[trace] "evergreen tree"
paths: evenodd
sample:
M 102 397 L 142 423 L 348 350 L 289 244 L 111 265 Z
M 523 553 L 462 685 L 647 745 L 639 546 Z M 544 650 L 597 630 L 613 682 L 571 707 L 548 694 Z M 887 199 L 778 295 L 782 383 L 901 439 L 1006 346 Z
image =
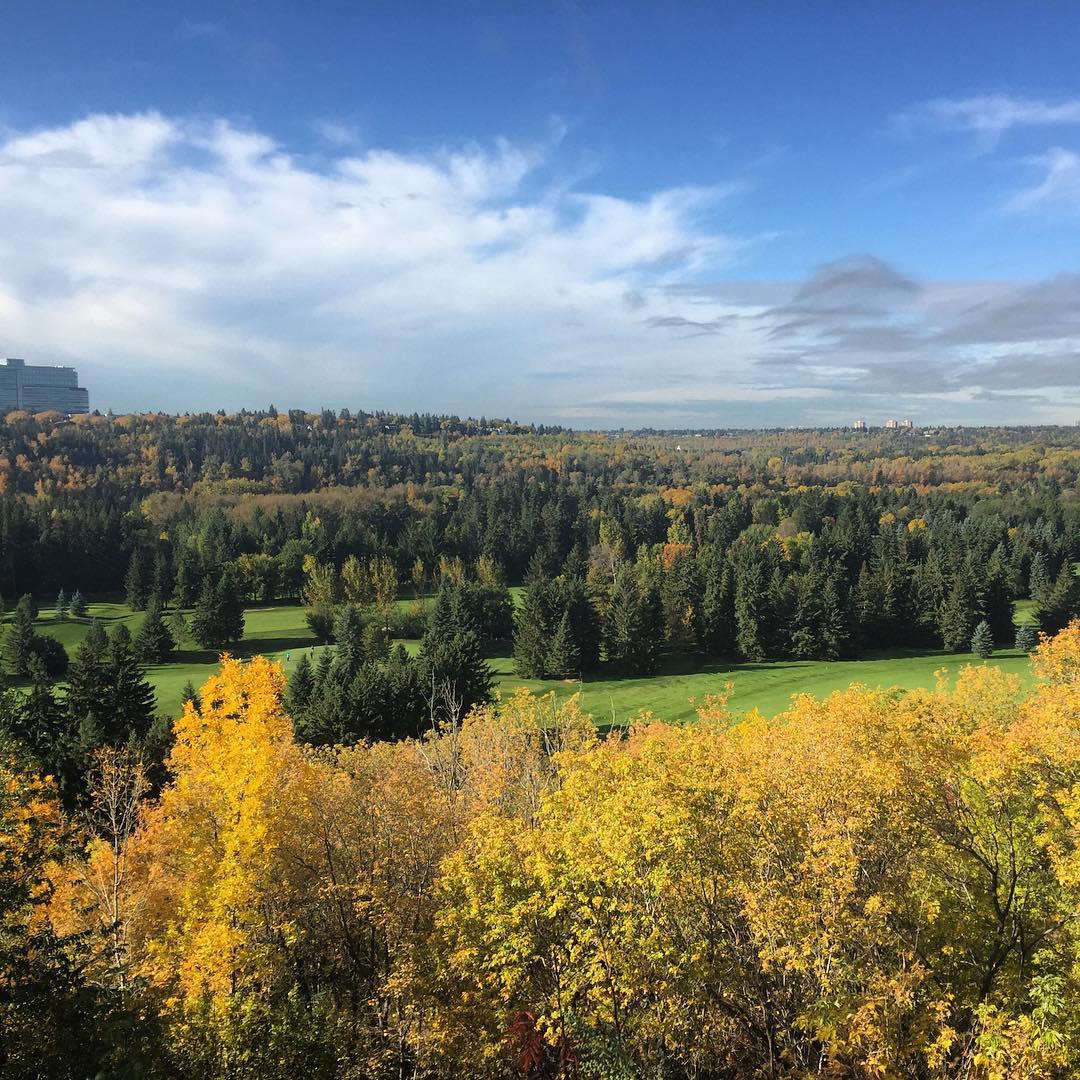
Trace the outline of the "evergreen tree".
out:
M 1015 638 L 1015 647 L 1017 650 L 1029 653 L 1033 652 L 1039 643 L 1037 627 L 1031 621 L 1026 621 L 1017 628 Z
M 148 598 L 150 574 L 144 551 L 140 545 L 136 545 L 133 549 L 124 581 L 125 595 L 128 606 L 135 610 L 141 610 L 145 608 Z
M 571 628 L 569 612 L 564 611 L 551 643 L 547 663 L 548 670 L 552 677 L 564 679 L 577 676 L 580 672 L 580 658 Z
M 797 577 L 795 588 L 795 603 L 793 609 L 791 628 L 791 652 L 794 657 L 801 659 L 819 658 L 821 651 L 820 633 L 823 616 L 821 608 L 822 579 L 817 572 L 809 571 Z
M 315 671 L 308 654 L 304 653 L 289 679 L 286 700 L 287 709 L 294 720 L 305 711 L 315 691 Z
M 81 619 L 87 614 L 87 605 L 84 596 L 77 587 L 72 596 L 70 604 L 70 613 L 72 617 Z
M 1070 561 L 1065 561 L 1052 585 L 1046 590 L 1036 608 L 1035 615 L 1041 631 L 1049 635 L 1057 634 L 1061 630 L 1074 618 L 1080 615 L 1080 578 L 1074 573 Z
M 851 655 L 853 648 L 853 637 L 846 598 L 843 594 L 843 571 L 837 567 L 827 578 L 824 586 L 822 602 L 822 627 L 821 632 L 822 658 L 832 660 Z
M 243 607 L 230 574 L 225 573 L 216 582 L 208 578 L 204 583 L 191 619 L 190 629 L 193 638 L 203 648 L 221 649 L 242 639 L 244 630 Z
M 163 547 L 159 547 L 155 553 L 152 574 L 149 587 L 152 596 L 157 596 L 162 607 L 167 606 L 167 602 L 173 587 L 173 578 L 167 551 Z
M 201 699 L 195 686 L 189 679 L 185 684 L 182 690 L 181 697 L 181 706 L 185 705 L 190 701 L 196 710 L 201 710 Z
M 141 740 L 150 728 L 156 703 L 154 689 L 145 679 L 135 654 L 130 633 L 122 622 L 114 630 L 109 640 L 105 656 L 107 710 L 101 732 L 104 741 L 112 745 L 117 745 L 133 737 Z
M 359 611 L 353 604 L 346 604 L 338 612 L 334 622 L 335 660 L 338 678 L 343 682 L 350 682 L 355 675 L 364 659 L 363 648 L 364 625 Z
M 943 646 L 946 650 L 956 652 L 963 651 L 968 648 L 975 625 L 979 619 L 979 600 L 976 587 L 971 572 L 965 563 L 958 569 L 940 615 L 939 630 Z
M 173 639 L 175 648 L 180 648 L 189 631 L 187 621 L 182 610 L 178 607 L 174 607 L 170 612 L 166 622 L 169 632 Z
M 971 652 L 983 659 L 990 657 L 994 650 L 994 640 L 989 622 L 984 619 L 977 624 L 971 638 Z
M 752 556 L 738 567 L 735 578 L 734 601 L 734 611 L 736 631 L 736 648 L 740 656 L 748 660 L 761 661 L 768 655 L 770 614 L 768 596 L 768 580 L 766 566 L 760 557 Z
M 91 746 L 98 745 L 100 728 L 106 723 L 105 718 L 108 676 L 105 662 L 108 640 L 104 630 L 95 619 L 76 651 L 69 667 L 67 681 L 68 685 L 65 703 L 69 724 L 72 730 L 83 730 L 84 734 L 92 727 L 93 733 L 86 738 Z
M 515 670 L 522 678 L 546 678 L 548 674 L 548 658 L 551 627 L 548 596 L 549 586 L 543 579 L 537 579 L 525 586 L 515 615 L 514 652 Z
M 31 656 L 29 662 L 30 690 L 23 702 L 21 729 L 18 734 L 41 764 L 44 770 L 55 775 L 64 758 L 67 725 L 63 711 L 52 693 L 50 676 L 44 663 L 39 656 Z
M 1010 574 L 1003 545 L 999 544 L 995 549 L 986 565 L 983 610 L 994 642 L 1007 642 L 1014 633 L 1014 611 L 1013 594 L 1010 582 Z
M 54 617 L 55 621 L 64 621 L 68 618 L 69 610 L 69 602 L 64 590 L 61 588 L 58 593 L 55 606 Z
M 200 592 L 198 563 L 191 549 L 185 545 L 179 548 L 176 554 L 174 575 L 173 596 L 174 603 L 179 607 L 191 607 L 195 602 Z
M 707 654 L 716 656 L 729 654 L 734 650 L 735 635 L 733 573 L 730 565 L 725 562 L 721 568 L 713 568 L 707 572 L 705 588 L 702 603 L 702 635 Z
M 364 626 L 362 638 L 362 654 L 368 662 L 382 662 L 388 658 L 390 651 L 390 641 L 385 630 L 378 621 L 372 621 Z
M 333 653 L 331 649 L 325 648 L 320 654 L 315 671 L 315 685 L 318 696 L 324 694 L 333 682 Z
M 144 664 L 158 664 L 167 661 L 176 648 L 176 642 L 166 625 L 162 616 L 160 600 L 156 593 L 149 600 L 143 622 L 135 638 L 134 647 L 138 659 Z
M 28 663 L 33 653 L 37 635 L 34 627 L 36 612 L 32 597 L 24 595 L 18 601 L 10 619 L 4 635 L 3 650 L 4 661 L 9 671 L 17 675 L 25 675 L 29 674 Z
M 1040 602 L 1051 587 L 1051 581 L 1045 557 L 1041 551 L 1037 551 L 1032 558 L 1029 571 L 1029 587 L 1028 594 L 1030 599 Z
M 619 672 L 625 674 L 651 674 L 658 666 L 663 626 L 663 614 L 658 592 L 653 586 L 641 586 L 636 577 L 635 568 L 624 566 L 617 571 L 605 623 L 605 651 L 608 662 Z

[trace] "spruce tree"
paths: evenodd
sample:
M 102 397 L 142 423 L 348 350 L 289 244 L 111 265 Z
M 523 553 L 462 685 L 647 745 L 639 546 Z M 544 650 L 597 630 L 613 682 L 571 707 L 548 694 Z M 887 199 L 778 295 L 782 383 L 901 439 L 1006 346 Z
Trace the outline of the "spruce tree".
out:
M 522 678 L 546 678 L 548 673 L 548 654 L 551 628 L 547 593 L 549 588 L 544 580 L 535 580 L 524 587 L 518 609 L 515 613 L 514 652 L 515 670 Z
M 551 643 L 548 655 L 547 667 L 552 677 L 563 679 L 575 677 L 580 674 L 580 658 L 571 628 L 569 613 L 564 611 Z
M 68 688 L 64 704 L 72 730 L 85 729 L 89 726 L 97 730 L 104 722 L 108 677 L 105 660 L 108 642 L 104 629 L 95 619 L 83 640 L 76 650 L 69 667 L 67 679 Z M 97 735 L 88 740 L 97 746 Z
M 1051 581 L 1045 557 L 1041 551 L 1037 551 L 1032 558 L 1029 570 L 1029 587 L 1028 594 L 1030 599 L 1040 602 L 1051 587 Z
M 362 637 L 362 654 L 366 661 L 382 662 L 387 659 L 390 652 L 390 641 L 385 631 L 378 621 L 372 621 L 364 626 Z
M 995 549 L 986 565 L 983 610 L 994 642 L 1007 642 L 1014 633 L 1014 612 L 1013 593 L 1010 583 L 1010 575 L 1003 546 L 999 544 Z
M 27 594 L 20 598 L 12 614 L 4 634 L 3 650 L 4 660 L 8 670 L 15 675 L 27 675 L 29 660 L 34 651 L 37 635 L 34 627 L 36 612 L 32 597 Z
M 968 649 L 975 624 L 978 620 L 979 605 L 976 587 L 968 568 L 965 563 L 957 571 L 940 615 L 939 630 L 943 646 L 948 651 L 959 652 Z
M 983 619 L 977 624 L 971 638 L 971 652 L 983 659 L 989 658 L 994 650 L 994 640 L 990 625 L 987 620 Z
M 174 574 L 173 601 L 179 607 L 190 607 L 195 603 L 200 592 L 198 563 L 191 549 L 186 546 L 181 546 L 176 554 Z
M 135 654 L 130 633 L 122 622 L 112 633 L 105 653 L 105 667 L 108 681 L 106 691 L 108 710 L 104 718 L 103 737 L 108 744 L 117 745 L 133 737 L 139 739 L 143 738 L 151 726 L 156 702 L 154 690 L 145 679 Z
M 1080 616 L 1080 578 L 1074 573 L 1070 562 L 1066 561 L 1062 566 L 1057 577 L 1044 594 L 1042 600 L 1037 604 L 1035 615 L 1041 631 L 1046 634 L 1053 635 L 1064 629 L 1072 619 Z
M 72 596 L 70 604 L 70 613 L 72 617 L 81 619 L 87 614 L 87 604 L 85 598 L 77 587 Z
M 149 579 L 150 575 L 143 548 L 137 544 L 133 549 L 124 581 L 125 595 L 128 606 L 133 610 L 141 610 L 145 608 L 148 598 Z
M 176 648 L 176 642 L 166 625 L 162 616 L 160 599 L 155 593 L 149 601 L 143 623 L 134 639 L 134 650 L 139 660 L 144 664 L 158 664 L 167 661 Z
M 752 556 L 736 570 L 734 597 L 734 611 L 736 630 L 736 649 L 743 658 L 754 661 L 765 660 L 768 648 L 769 626 L 768 578 L 765 565 L 759 557 Z
M 359 611 L 353 604 L 347 604 L 340 609 L 334 620 L 335 661 L 339 679 L 343 682 L 351 681 L 363 662 L 363 643 L 364 625 Z
M 216 582 L 209 579 L 205 581 L 191 619 L 190 630 L 193 638 L 201 647 L 209 649 L 221 649 L 242 639 L 244 627 L 243 609 L 230 575 L 224 574 Z
M 55 606 L 54 617 L 55 621 L 64 621 L 68 618 L 69 612 L 69 602 L 64 590 L 61 588 L 58 593 Z
M 315 671 L 308 654 L 304 653 L 289 679 L 286 700 L 287 709 L 294 720 L 305 711 L 315 691 Z
M 1015 648 L 1019 651 L 1030 653 L 1036 649 L 1039 643 L 1037 627 L 1031 621 L 1027 620 L 1017 628 L 1015 638 Z
M 713 568 L 707 571 L 706 582 L 702 603 L 702 635 L 707 654 L 715 656 L 728 654 L 733 651 L 735 634 L 733 575 L 730 565 L 725 562 L 721 568 Z
M 202 705 L 200 697 L 196 688 L 190 679 L 185 684 L 181 693 L 181 706 L 185 705 L 190 701 L 196 710 L 201 710 Z
M 823 586 L 819 608 L 820 618 L 819 635 L 819 658 L 827 660 L 836 660 L 849 653 L 851 644 L 851 631 L 846 604 L 841 597 L 840 571 L 836 570 L 827 577 Z

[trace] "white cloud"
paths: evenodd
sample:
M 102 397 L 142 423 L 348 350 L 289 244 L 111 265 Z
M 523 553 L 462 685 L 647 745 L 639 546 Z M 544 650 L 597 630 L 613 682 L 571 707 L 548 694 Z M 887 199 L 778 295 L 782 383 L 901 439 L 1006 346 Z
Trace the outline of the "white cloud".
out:
M 636 199 L 561 189 L 555 176 L 545 185 L 562 131 L 532 146 L 503 141 L 408 155 L 379 149 L 341 154 L 315 168 L 263 134 L 220 120 L 179 120 L 153 114 L 88 117 L 66 127 L 12 135 L 0 145 L 0 283 L 7 350 L 46 360 L 78 360 L 101 405 L 170 405 L 154 399 L 155 379 L 217 376 L 251 387 L 246 403 L 259 404 L 271 390 L 281 400 L 416 407 L 492 407 L 498 401 L 473 401 L 457 371 L 482 369 L 495 376 L 472 387 L 480 400 L 489 386 L 504 384 L 504 408 L 528 409 L 530 403 L 508 385 L 505 370 L 571 351 L 585 364 L 615 349 L 632 364 L 635 343 L 652 350 L 624 293 L 732 260 L 739 245 L 705 224 L 730 188 L 682 187 Z M 215 389 L 189 381 L 190 398 L 175 405 L 218 404 Z
M 1028 164 L 1042 171 L 1043 175 L 1039 183 L 1012 196 L 1004 205 L 1005 211 L 1016 212 L 1048 206 L 1077 206 L 1080 202 L 1080 154 L 1056 146 L 1046 153 L 1026 160 Z
M 1068 126 L 1080 124 L 1080 99 L 1075 98 L 1052 102 L 1003 94 L 983 94 L 959 98 L 941 98 L 921 103 L 901 114 L 896 121 L 901 130 L 911 133 L 922 130 L 976 134 L 985 149 L 992 149 L 1003 134 L 1013 128 Z
M 343 145 L 314 165 L 265 134 L 219 119 L 180 119 L 148 114 L 88 117 L 66 127 L 8 134 L 0 151 L 0 353 L 78 366 L 97 407 L 186 409 L 267 405 L 443 410 L 610 424 L 777 424 L 867 412 L 875 394 L 892 407 L 898 391 L 919 388 L 904 366 L 913 356 L 930 392 L 956 395 L 956 384 L 941 374 L 968 344 L 932 340 L 944 323 L 933 312 L 951 293 L 923 288 L 869 255 L 829 263 L 804 284 L 708 284 L 758 239 L 734 236 L 711 223 L 736 190 L 733 185 L 679 186 L 628 199 L 567 182 L 559 170 L 561 128 L 539 142 L 459 146 L 411 154 Z M 1070 281 L 1048 294 L 1018 296 L 980 330 L 987 352 L 1006 327 L 1034 356 L 1043 325 L 1071 303 Z M 1000 362 L 988 373 L 996 392 L 1008 390 L 1018 365 Z M 1002 287 L 967 286 L 964 304 L 980 304 Z M 1054 379 L 1067 361 L 1057 345 L 1042 368 Z M 1064 323 L 1041 336 L 1060 343 L 1073 329 Z M 901 376 L 885 377 L 889 357 L 899 357 Z

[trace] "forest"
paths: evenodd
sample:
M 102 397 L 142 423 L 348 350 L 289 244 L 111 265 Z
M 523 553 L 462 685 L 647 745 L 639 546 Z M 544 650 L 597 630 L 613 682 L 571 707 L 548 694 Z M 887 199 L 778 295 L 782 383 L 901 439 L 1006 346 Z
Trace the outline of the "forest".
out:
M 0 645 L 0 1076 L 9 1077 L 594 1077 L 1068 1077 L 1080 1070 L 1080 942 L 1075 921 L 1080 846 L 1080 429 L 1062 427 L 851 431 L 577 432 L 482 418 L 270 410 L 261 413 L 115 416 L 10 413 L 0 425 Z M 725 682 L 711 679 L 686 723 L 638 708 L 624 724 L 586 713 L 576 692 L 594 679 L 660 679 L 668 666 L 823 664 L 911 654 L 971 661 L 960 675 L 916 690 L 856 685 L 819 699 L 800 693 L 776 716 L 732 710 Z M 265 657 L 246 630 L 265 610 L 295 609 L 304 627 Z M 182 709 L 164 708 L 158 682 L 209 655 L 215 670 L 184 688 Z M 559 688 L 556 694 L 497 687 L 492 658 L 511 657 L 515 676 Z M 983 662 L 1006 652 L 1026 668 L 1023 678 Z

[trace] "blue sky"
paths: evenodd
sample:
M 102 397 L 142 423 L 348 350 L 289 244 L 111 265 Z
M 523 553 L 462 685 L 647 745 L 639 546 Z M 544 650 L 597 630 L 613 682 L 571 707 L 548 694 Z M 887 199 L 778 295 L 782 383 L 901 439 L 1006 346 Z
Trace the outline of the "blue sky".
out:
M 0 69 L 0 353 L 78 366 L 95 405 L 120 410 L 283 405 L 451 410 L 593 426 L 830 424 L 902 414 L 927 422 L 1073 422 L 1080 417 L 1080 84 L 1074 63 L 1080 8 L 1065 4 L 348 4 L 82 4 L 15 1 L 0 10 L 6 62 Z

